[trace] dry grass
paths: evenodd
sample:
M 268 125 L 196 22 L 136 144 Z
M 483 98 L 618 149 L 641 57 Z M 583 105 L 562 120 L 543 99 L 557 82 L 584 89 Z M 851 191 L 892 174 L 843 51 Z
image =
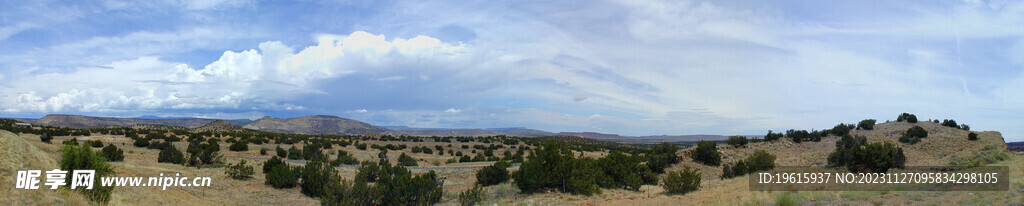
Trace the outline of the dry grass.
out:
M 967 204 L 1020 205 L 1024 199 L 1024 173 L 1024 157 L 1013 155 L 1009 160 L 993 164 L 1009 166 L 1011 173 L 1011 191 L 981 192 L 798 192 L 792 193 L 749 191 L 746 176 L 723 180 L 719 179 L 721 168 L 697 164 L 685 156 L 683 163 L 671 166 L 668 171 L 680 170 L 684 165 L 696 168 L 703 174 L 700 190 L 684 195 L 666 195 L 660 186 L 646 185 L 635 191 L 616 189 L 606 189 L 600 194 L 589 196 L 570 195 L 554 192 L 521 195 L 512 182 L 486 187 L 485 205 L 773 205 L 779 198 L 805 205 L 927 205 Z M 223 168 L 188 168 L 178 165 L 156 163 L 157 150 L 133 147 L 124 136 L 97 135 L 90 137 L 79 137 L 79 140 L 99 139 L 106 143 L 112 143 L 126 150 L 124 162 L 113 163 L 120 176 L 157 176 L 161 173 L 167 174 L 180 173 L 184 176 L 212 176 L 214 181 L 210 188 L 169 188 L 165 191 L 157 187 L 116 188 L 111 203 L 115 205 L 156 204 L 174 204 L 229 205 L 246 204 L 293 205 L 317 205 L 318 201 L 301 194 L 297 188 L 280 190 L 263 185 L 263 175 L 259 171 L 262 161 L 254 161 L 257 172 L 252 179 L 240 181 L 226 177 Z M 999 132 L 979 132 L 980 141 L 968 141 L 965 135 L 969 132 L 940 126 L 930 122 L 916 123 L 930 132 L 929 136 L 916 145 L 898 144 L 905 149 L 908 159 L 907 165 L 946 165 L 951 157 L 968 155 L 989 145 L 1001 149 L 1006 149 Z M 756 143 L 743 147 L 719 146 L 724 163 L 733 163 L 761 149 L 777 156 L 776 164 L 780 166 L 823 166 L 837 139 L 833 137 L 817 142 L 794 143 L 787 139 L 768 143 Z M 41 143 L 36 135 L 15 136 L 5 132 L 0 146 L 13 149 L 0 150 L 0 167 L 4 174 L 0 179 L 4 184 L 13 185 L 14 170 L 30 168 L 35 169 L 55 168 L 58 145 Z M 459 168 L 486 166 L 494 162 L 480 162 L 445 164 L 452 156 L 447 155 L 410 153 L 406 148 L 405 153 L 422 160 L 419 167 L 435 168 L 439 176 L 446 178 L 444 189 L 446 194 L 439 205 L 457 205 L 456 194 L 472 187 L 475 182 L 475 169 Z M 8 195 L 0 198 L 0 205 L 51 204 L 89 204 L 80 195 L 61 191 L 33 190 L 10 191 L 12 187 L 3 187 Z M 851 134 L 867 136 L 870 142 L 897 142 L 898 137 L 912 125 L 907 123 L 884 123 L 875 126 L 875 130 L 867 131 L 855 130 Z M 472 155 L 472 146 L 480 143 L 389 142 L 363 141 L 368 144 L 406 144 L 408 148 L 421 145 L 433 149 L 435 145 Z M 221 153 L 227 156 L 271 158 L 277 144 L 250 145 L 250 151 L 234 152 L 228 150 L 224 143 Z M 359 150 L 353 146 L 343 147 L 334 146 L 331 151 L 346 150 L 361 160 L 376 160 L 377 149 Z M 340 173 L 344 179 L 352 180 L 357 170 L 353 168 L 339 168 Z M 587 152 L 586 157 L 602 157 L 604 152 Z M 392 151 L 388 154 L 392 162 L 396 162 L 399 152 Z M 259 155 L 259 148 L 268 148 L 268 155 Z M 58 137 L 52 141 L 58 143 L 71 137 Z M 174 144 L 180 148 L 186 147 L 184 141 Z M 429 170 L 417 169 L 413 173 L 424 173 Z M 499 156 L 506 148 L 493 151 Z M 470 149 L 462 149 L 461 145 L 469 145 Z M 440 161 L 441 165 L 432 165 L 433 161 Z M 681 157 L 690 149 L 680 151 Z M 286 150 L 291 145 L 279 145 Z
M 36 138 L 36 143 L 45 145 L 37 145 L 50 150 L 43 150 L 15 134 L 5 131 L 0 130 L 0 151 L 0 185 L 0 194 L 5 194 L 0 197 L 0 205 L 54 205 L 58 204 L 77 205 L 88 205 L 89 201 L 83 196 L 75 192 L 64 190 L 51 190 L 40 185 L 40 189 L 34 190 L 15 189 L 16 173 L 20 170 L 28 170 L 32 169 L 41 170 L 47 170 L 57 168 L 56 154 L 55 152 L 57 147 L 39 142 L 38 136 L 30 135 L 25 136 Z

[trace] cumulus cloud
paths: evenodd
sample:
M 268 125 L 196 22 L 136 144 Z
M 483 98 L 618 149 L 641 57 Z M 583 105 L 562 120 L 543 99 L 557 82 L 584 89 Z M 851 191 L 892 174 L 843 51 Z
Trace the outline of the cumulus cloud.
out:
M 279 42 L 266 42 L 259 45 L 259 50 L 254 49 L 237 52 L 225 51 L 218 60 L 199 69 L 180 63 L 167 62 L 157 57 L 142 57 L 137 59 L 110 63 L 105 69 L 91 68 L 79 68 L 71 72 L 21 76 L 7 88 L 3 88 L 5 110 L 24 112 L 66 112 L 70 111 L 91 112 L 169 109 L 214 109 L 218 108 L 284 110 L 304 110 L 304 106 L 287 103 L 295 95 L 324 93 L 310 82 L 341 77 L 355 73 L 376 73 L 375 69 L 388 69 L 393 62 L 406 63 L 418 59 L 437 59 L 442 62 L 449 56 L 457 55 L 464 46 L 443 43 L 430 37 L 420 36 L 408 40 L 399 38 L 389 41 L 385 40 L 383 35 L 375 35 L 359 31 L 346 36 L 338 35 L 321 35 L 318 45 L 308 47 L 297 52 Z M 43 82 L 54 85 L 47 87 L 33 86 Z M 379 79 L 400 80 L 393 76 Z

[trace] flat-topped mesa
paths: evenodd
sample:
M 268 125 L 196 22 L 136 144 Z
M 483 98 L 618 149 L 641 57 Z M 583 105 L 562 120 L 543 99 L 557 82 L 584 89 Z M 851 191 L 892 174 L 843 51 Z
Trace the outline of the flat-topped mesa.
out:
M 288 133 L 311 134 L 352 135 L 367 134 L 381 134 L 386 132 L 386 129 L 375 126 L 362 122 L 350 119 L 326 115 L 317 115 L 315 116 L 309 116 L 290 118 L 282 118 L 264 117 L 244 126 L 243 128 L 272 132 Z

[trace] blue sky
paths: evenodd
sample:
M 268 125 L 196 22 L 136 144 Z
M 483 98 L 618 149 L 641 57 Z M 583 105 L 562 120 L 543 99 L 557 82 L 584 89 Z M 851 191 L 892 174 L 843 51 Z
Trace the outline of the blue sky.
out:
M 999 130 L 1010 141 L 1024 140 L 1024 26 L 1024 3 L 1016 1 L 756 1 L 429 1 L 303 1 L 295 2 L 230 0 L 210 1 L 5 1 L 0 4 L 0 117 L 37 117 L 52 113 L 131 117 L 144 115 L 225 118 L 289 117 L 321 114 L 342 116 L 379 125 L 453 128 L 526 127 L 551 131 L 590 131 L 631 135 L 689 134 L 762 134 L 769 130 L 829 128 L 839 122 L 851 123 L 864 119 L 893 120 L 901 112 L 911 112 L 923 119 L 954 119 L 977 130 Z

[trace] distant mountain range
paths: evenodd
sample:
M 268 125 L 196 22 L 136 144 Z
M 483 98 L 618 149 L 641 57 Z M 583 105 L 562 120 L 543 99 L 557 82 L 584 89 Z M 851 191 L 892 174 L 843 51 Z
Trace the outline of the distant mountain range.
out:
M 306 134 L 321 134 L 344 135 L 377 134 L 423 136 L 487 136 L 502 135 L 526 137 L 562 136 L 581 137 L 610 142 L 654 143 L 663 142 L 695 142 L 700 140 L 723 141 L 728 136 L 718 135 L 671 135 L 649 136 L 625 136 L 593 132 L 564 132 L 556 133 L 520 127 L 502 128 L 485 128 L 465 129 L 443 128 L 415 128 L 404 126 L 375 126 L 359 121 L 335 116 L 321 115 L 290 118 L 282 118 L 264 117 L 254 121 L 246 119 L 225 120 L 183 117 L 167 117 L 143 116 L 132 118 L 97 117 L 75 115 L 52 114 L 39 119 L 31 119 L 21 118 L 15 119 L 38 125 L 78 128 L 95 128 L 115 126 L 122 127 L 128 127 L 138 125 L 164 125 L 206 131 L 236 131 L 248 129 L 271 132 Z
M 52 114 L 36 120 L 26 119 L 19 119 L 36 125 L 68 127 L 73 128 L 96 128 L 114 126 L 126 127 L 136 125 L 143 125 L 147 124 L 156 125 L 163 125 L 190 128 L 196 128 L 208 124 L 218 119 L 189 118 L 173 119 L 152 119 L 130 118 L 100 117 L 95 117 L 75 115 Z M 236 120 L 224 120 L 233 124 L 240 125 L 248 124 L 252 120 L 242 119 Z

